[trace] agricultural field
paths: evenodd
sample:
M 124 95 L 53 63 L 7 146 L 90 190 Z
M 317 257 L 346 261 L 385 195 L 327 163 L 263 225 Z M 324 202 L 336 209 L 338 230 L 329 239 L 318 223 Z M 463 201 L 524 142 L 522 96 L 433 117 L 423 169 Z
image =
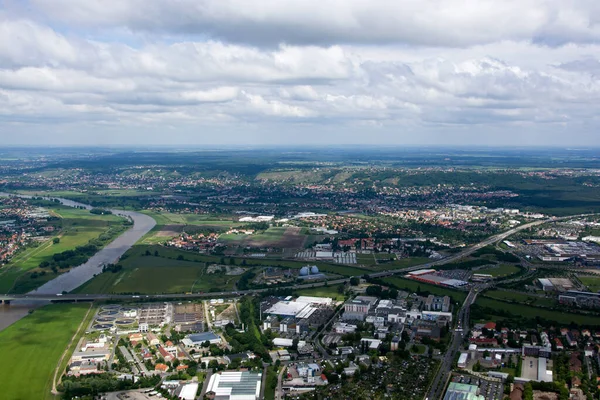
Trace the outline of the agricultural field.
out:
M 2 398 L 7 400 L 44 399 L 54 399 L 50 392 L 52 388 L 52 382 L 55 369 L 62 355 L 89 308 L 89 304 L 57 304 L 46 306 L 37 310 L 0 332 L 0 375 L 2 379 Z
M 474 271 L 476 273 L 493 275 L 491 276 L 495 277 L 504 277 L 512 275 L 517 273 L 521 271 L 521 268 L 515 265 L 507 264 L 503 264 L 496 266 L 492 267 L 488 267 Z
M 52 237 L 36 246 L 29 246 L 19 253 L 5 266 L 0 271 L 0 293 L 17 292 L 22 293 L 35 288 L 41 285 L 55 276 L 53 272 L 49 271 L 44 275 L 32 278 L 30 273 L 43 270 L 38 266 L 43 262 L 51 260 L 53 255 L 88 244 L 92 240 L 100 238 L 106 239 L 106 244 L 116 237 L 127 228 L 122 223 L 126 220 L 115 215 L 96 215 L 84 210 L 67 207 L 57 207 L 51 209 L 52 213 L 60 218 L 60 230 L 56 236 L 60 241 L 54 244 Z
M 593 292 L 599 292 L 600 290 L 600 276 L 595 276 L 579 275 L 578 277 L 582 284 L 583 284 L 588 287 L 589 290 Z
M 219 236 L 219 242 L 226 244 L 231 244 L 241 246 L 257 247 L 294 248 L 302 249 L 309 235 L 302 234 L 302 228 L 292 227 L 270 227 L 265 231 L 260 233 L 248 235 L 242 234 L 227 234 Z
M 474 304 L 494 310 L 499 310 L 510 313 L 516 318 L 531 320 L 535 321 L 537 317 L 541 318 L 545 320 L 561 324 L 567 325 L 573 322 L 581 326 L 594 327 L 600 327 L 600 316 L 585 315 L 546 309 L 532 306 L 502 301 L 479 296 Z M 487 319 L 495 317 L 501 319 L 506 319 L 507 317 L 502 315 L 498 316 L 493 315 L 489 315 Z

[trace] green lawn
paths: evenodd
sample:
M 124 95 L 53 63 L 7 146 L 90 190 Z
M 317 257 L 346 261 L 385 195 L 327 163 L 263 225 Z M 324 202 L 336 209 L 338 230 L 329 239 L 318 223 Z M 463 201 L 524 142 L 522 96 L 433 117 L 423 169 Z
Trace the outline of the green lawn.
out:
M 183 213 L 157 212 L 144 210 L 143 213 L 148 215 L 155 219 L 158 225 L 198 225 L 221 226 L 240 226 L 245 224 L 233 220 L 232 218 L 221 218 L 217 216 L 204 214 Z
M 67 207 L 56 207 L 51 209 L 53 213 L 61 218 L 61 228 L 57 235 L 60 239 L 59 244 L 54 244 L 51 238 L 35 247 L 31 246 L 18 253 L 0 272 L 0 293 L 7 293 L 11 291 L 22 293 L 33 289 L 41 285 L 55 276 L 49 269 L 46 274 L 35 279 L 30 278 L 28 272 L 39 270 L 38 266 L 43 261 L 50 260 L 53 255 L 85 245 L 90 241 L 106 234 L 112 238 L 118 236 L 124 229 L 122 225 L 123 218 L 113 215 L 96 215 L 84 210 Z
M 101 274 L 78 288 L 75 293 L 139 293 L 143 294 L 164 293 L 178 293 L 226 290 L 233 290 L 234 284 L 240 276 L 229 276 L 222 273 L 206 273 L 206 267 L 204 263 L 169 259 L 151 255 L 125 259 L 120 264 L 124 267 L 122 271 L 115 273 L 109 272 Z
M 578 277 L 581 282 L 588 287 L 589 291 L 596 292 L 600 291 L 600 276 L 587 276 L 579 275 Z
M 404 258 L 399 260 L 395 260 L 391 262 L 378 265 L 377 268 L 378 270 L 397 269 L 401 269 L 411 267 L 417 265 L 424 264 L 432 260 L 423 257 L 413 257 L 409 258 Z
M 495 277 L 503 277 L 515 274 L 519 272 L 521 268 L 515 265 L 507 264 L 503 264 L 495 267 L 489 267 L 481 269 L 474 271 L 474 273 L 487 274 L 491 275 Z
M 491 290 L 483 293 L 482 296 L 488 297 L 499 300 L 509 301 L 516 302 L 523 304 L 544 307 L 552 307 L 557 304 L 556 300 L 549 298 L 544 298 L 535 296 L 531 296 L 526 293 L 511 292 L 498 290 Z
M 343 301 L 345 298 L 344 293 L 340 294 L 338 291 L 339 287 L 343 287 L 343 285 L 334 285 L 332 286 L 324 286 L 315 288 L 311 288 L 296 290 L 294 293 L 299 296 L 329 297 L 335 300 Z
M 87 311 L 89 304 L 57 304 L 41 308 L 0 332 L 0 364 L 1 398 L 8 400 L 48 399 L 53 397 L 50 393 L 54 371 L 60 358 Z
M 521 317 L 534 319 L 538 317 L 561 324 L 569 324 L 573 322 L 582 326 L 600 326 L 600 316 L 584 315 L 545 309 L 531 306 L 506 302 L 479 296 L 476 300 L 475 304 L 495 310 L 502 310 L 510 313 L 518 317 Z M 497 317 L 501 319 L 505 317 Z
M 369 265 L 373 265 L 375 264 L 375 260 L 373 254 L 357 254 L 357 262 L 358 264 Z

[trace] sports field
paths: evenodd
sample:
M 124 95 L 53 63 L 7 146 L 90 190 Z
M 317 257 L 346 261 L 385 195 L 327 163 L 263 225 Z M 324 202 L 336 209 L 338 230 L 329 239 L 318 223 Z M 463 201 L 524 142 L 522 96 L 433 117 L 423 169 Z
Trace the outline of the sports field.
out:
M 52 238 L 40 243 L 37 247 L 31 246 L 18 253 L 9 263 L 0 270 L 0 292 L 7 293 L 12 291 L 23 292 L 30 290 L 42 284 L 54 276 L 51 270 L 45 275 L 32 280 L 27 273 L 36 270 L 40 270 L 39 266 L 41 262 L 50 260 L 53 255 L 85 245 L 91 240 L 104 236 L 112 238 L 117 236 L 126 229 L 122 226 L 124 219 L 114 215 L 96 215 L 84 210 L 67 207 L 57 207 L 51 209 L 52 213 L 61 218 L 61 228 L 56 236 L 60 239 L 60 243 L 54 244 Z
M 89 308 L 89 304 L 55 304 L 41 308 L 0 332 L 0 364 L 1 398 L 8 400 L 53 399 L 51 392 L 54 371 L 63 353 Z

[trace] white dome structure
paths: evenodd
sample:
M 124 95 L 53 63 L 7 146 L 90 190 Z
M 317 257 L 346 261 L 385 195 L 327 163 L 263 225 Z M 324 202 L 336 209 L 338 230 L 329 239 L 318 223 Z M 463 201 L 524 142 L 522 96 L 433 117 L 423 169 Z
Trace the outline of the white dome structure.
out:
M 299 274 L 301 276 L 305 276 L 309 275 L 310 272 L 309 267 L 305 266 L 301 268 Z
M 319 274 L 319 270 L 317 266 L 312 266 L 310 269 L 311 274 Z

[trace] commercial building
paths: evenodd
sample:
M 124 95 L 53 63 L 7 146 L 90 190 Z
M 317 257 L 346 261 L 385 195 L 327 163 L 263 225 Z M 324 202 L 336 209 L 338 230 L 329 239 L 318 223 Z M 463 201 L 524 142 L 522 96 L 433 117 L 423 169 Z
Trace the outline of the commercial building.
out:
M 600 293 L 577 291 L 572 290 L 560 295 L 558 299 L 561 304 L 565 304 L 576 305 L 581 307 L 596 308 L 600 308 Z
M 463 368 L 463 369 L 467 367 L 467 363 L 469 355 L 468 353 L 461 353 L 459 357 L 458 364 L 457 364 L 459 368 Z
M 342 315 L 342 319 L 347 320 L 359 320 L 364 321 L 370 309 L 371 305 L 370 301 L 359 299 L 354 299 L 347 301 L 344 305 L 344 314 Z
M 258 373 L 243 371 L 229 371 L 216 373 L 212 375 L 209 381 L 206 394 L 211 398 L 218 400 L 256 400 L 260 398 L 262 374 Z
M 436 285 L 451 287 L 460 287 L 464 286 L 468 284 L 468 282 L 461 280 L 449 278 L 442 276 L 437 274 L 437 271 L 430 269 L 426 269 L 409 272 L 404 278 L 412 279 L 421 282 Z
M 332 305 L 334 299 L 321 297 L 301 296 L 294 300 L 285 300 L 279 301 L 266 310 L 264 314 L 279 315 L 277 316 L 287 317 L 308 318 L 312 313 L 316 311 L 317 306 L 324 306 Z
M 444 396 L 443 400 L 485 400 L 485 397 L 477 394 L 479 389 L 478 390 L 478 386 L 474 385 L 463 384 L 455 382 L 451 382 Z
M 211 344 L 217 344 L 221 342 L 221 337 L 217 335 L 212 332 L 202 332 L 204 333 L 193 334 L 187 335 L 182 341 L 183 344 L 188 347 L 197 347 L 201 346 L 204 342 L 208 341 Z
M 538 278 L 538 283 L 544 291 L 557 291 L 562 292 L 571 290 L 575 288 L 574 283 L 570 279 L 564 278 Z
M 437 311 L 448 312 L 450 309 L 450 296 L 439 296 L 429 295 L 426 300 L 424 306 L 426 311 Z

